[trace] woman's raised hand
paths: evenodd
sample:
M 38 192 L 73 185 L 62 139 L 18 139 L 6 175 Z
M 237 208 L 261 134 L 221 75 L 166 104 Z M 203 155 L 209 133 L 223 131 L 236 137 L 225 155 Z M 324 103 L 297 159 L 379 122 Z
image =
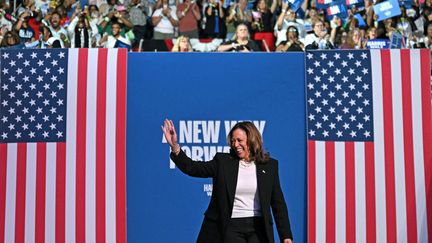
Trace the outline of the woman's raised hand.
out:
M 172 150 L 175 151 L 179 148 L 176 131 L 173 123 L 172 120 L 165 119 L 163 126 L 161 126 L 163 132 L 168 144 L 170 145 Z

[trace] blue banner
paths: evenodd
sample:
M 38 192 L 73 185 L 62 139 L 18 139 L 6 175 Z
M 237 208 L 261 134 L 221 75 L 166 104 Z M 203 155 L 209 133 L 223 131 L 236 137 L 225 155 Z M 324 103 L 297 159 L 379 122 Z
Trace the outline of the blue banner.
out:
M 298 12 L 297 11 L 301 6 L 304 0 L 287 0 L 289 4 L 290 10 L 291 8 L 294 12 Z
M 368 40 L 366 44 L 366 47 L 369 49 L 382 49 L 389 48 L 389 40 L 387 39 L 374 39 L 372 40 Z
M 226 138 L 227 133 L 236 122 L 244 120 L 253 121 L 263 135 L 265 148 L 279 161 L 280 180 L 288 207 L 292 230 L 296 242 L 306 242 L 306 151 L 304 65 L 304 53 L 235 53 L 216 54 L 208 53 L 130 53 L 128 58 L 127 143 L 127 210 L 128 242 L 195 242 L 199 230 L 203 219 L 203 214 L 208 205 L 212 189 L 212 179 L 191 178 L 181 173 L 169 159 L 169 147 L 164 140 L 161 130 L 161 126 L 165 118 L 173 119 L 182 149 L 192 158 L 200 160 L 210 160 L 217 151 L 227 151 Z
M 390 18 L 394 16 L 397 16 L 401 14 L 400 7 L 398 1 L 399 0 L 388 0 L 375 5 L 373 7 L 375 13 L 378 17 L 378 21 L 381 21 Z
M 334 4 L 326 8 L 327 15 L 330 19 L 335 15 L 342 19 L 346 18 L 347 16 L 347 9 L 345 5 L 346 4 L 340 3 L 336 3 L 338 4 Z

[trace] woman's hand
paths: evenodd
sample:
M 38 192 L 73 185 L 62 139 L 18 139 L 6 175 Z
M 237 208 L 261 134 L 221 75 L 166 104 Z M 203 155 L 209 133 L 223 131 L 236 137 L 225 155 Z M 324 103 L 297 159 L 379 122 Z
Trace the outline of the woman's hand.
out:
M 164 123 L 165 124 L 161 127 L 168 144 L 170 145 L 173 152 L 177 152 L 176 154 L 178 153 L 180 148 L 177 139 L 177 135 L 172 120 L 165 119 Z

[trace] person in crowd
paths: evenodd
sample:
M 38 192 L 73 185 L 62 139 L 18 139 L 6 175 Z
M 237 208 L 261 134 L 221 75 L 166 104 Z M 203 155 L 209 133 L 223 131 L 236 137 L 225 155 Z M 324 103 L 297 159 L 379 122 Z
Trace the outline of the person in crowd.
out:
M 333 49 L 333 45 L 330 41 L 330 37 L 325 26 L 323 21 L 319 19 L 317 19 L 312 23 L 312 27 L 314 32 L 306 36 L 304 41 L 305 45 L 305 49 Z
M 56 7 L 55 11 L 59 14 L 60 18 L 60 26 L 66 28 L 69 23 L 70 23 L 70 16 L 68 16 L 68 13 L 65 7 L 66 6 L 60 5 Z M 80 5 L 77 5 L 80 6 L 76 8 L 81 9 Z
M 193 52 L 193 50 L 190 42 L 189 37 L 185 36 L 179 36 L 176 40 L 174 45 L 171 51 L 174 52 Z
M 126 9 L 123 5 L 115 5 L 113 10 L 109 12 L 103 17 L 102 21 L 99 26 L 99 31 L 102 35 L 106 34 L 108 35 L 112 34 L 112 25 L 115 23 L 119 23 L 121 27 L 120 34 L 121 36 L 125 37 L 130 40 L 134 39 L 134 36 L 129 33 L 133 33 L 130 31 L 133 27 L 133 25 L 129 20 L 127 16 Z
M 428 25 L 427 30 L 427 36 L 423 37 L 419 37 L 415 35 L 412 36 L 409 42 L 408 42 L 410 47 L 415 48 L 427 48 L 432 50 L 432 23 Z
M 342 34 L 345 33 L 345 29 L 343 27 L 343 23 L 342 19 L 335 15 L 334 15 L 330 23 L 331 30 L 330 35 L 330 42 L 333 43 L 334 46 L 340 46 L 342 41 L 341 42 Z
M 19 16 L 23 13 L 27 11 L 28 12 L 34 10 L 34 1 L 32 0 L 23 0 L 19 6 L 17 7 L 15 16 Z
M 341 49 L 365 49 L 366 47 L 367 42 L 362 36 L 360 29 L 356 28 L 356 29 L 349 31 L 348 34 L 346 43 L 343 45 L 341 45 Z
M 0 8 L 0 26 L 1 28 L 5 28 L 10 31 L 12 28 L 14 22 L 11 18 L 11 15 L 7 13 L 6 12 L 3 8 Z
M 19 49 L 23 48 L 23 45 L 22 45 L 19 37 L 18 34 L 13 31 L 7 31 L 3 36 L 2 42 L 1 43 L 1 47 L 4 48 Z
M 99 43 L 99 46 L 101 46 L 105 48 L 112 48 L 117 47 L 120 45 L 125 45 L 129 46 L 131 45 L 131 41 L 126 37 L 121 36 L 121 29 L 122 27 L 120 23 L 116 22 L 112 23 L 112 35 L 104 34 Z
M 210 38 L 220 38 L 224 39 L 226 36 L 226 31 L 227 33 L 225 22 L 225 10 L 219 0 L 209 0 L 209 4 L 207 6 L 204 11 L 206 20 L 205 24 L 204 33 L 205 37 Z
M 251 11 L 247 9 L 247 4 L 248 4 L 247 0 L 239 0 L 239 2 L 234 4 L 229 8 L 228 15 L 226 19 L 227 30 L 228 32 L 227 38 L 231 38 L 234 34 L 237 26 L 240 24 L 244 24 L 249 28 L 251 27 L 252 19 L 252 15 Z
M 60 38 L 66 47 L 68 47 L 70 46 L 70 42 L 68 36 L 67 30 L 61 26 L 60 22 L 61 18 L 60 14 L 57 12 L 53 12 L 50 17 L 50 21 L 48 25 L 47 25 L 50 29 L 51 33 L 53 37 Z M 47 23 L 45 22 L 44 22 L 45 24 Z
M 62 44 L 62 40 L 56 37 L 50 37 L 45 44 L 46 44 L 46 48 L 64 48 L 64 46 Z
M 239 24 L 236 29 L 236 32 L 234 36 L 232 41 L 229 41 L 222 44 L 218 47 L 218 51 L 221 52 L 231 51 L 236 52 L 243 52 L 260 51 L 260 49 L 256 43 L 252 40 L 250 40 L 250 36 L 247 25 L 245 24 Z
M 28 44 L 33 42 L 36 40 L 35 35 L 35 31 L 29 25 L 29 19 L 32 14 L 29 10 L 26 10 L 22 12 L 14 26 L 14 29 L 18 34 L 20 38 L 22 44 Z
M 40 32 L 39 39 L 38 48 L 44 49 L 47 48 L 47 43 L 50 38 L 53 37 L 52 35 L 49 27 L 45 25 L 41 25 L 39 31 Z M 64 45 L 61 40 L 60 46 L 64 46 Z
M 256 32 L 272 32 L 273 30 L 274 23 L 273 19 L 273 14 L 275 13 L 277 5 L 277 0 L 272 1 L 272 4 L 270 8 L 268 7 L 267 0 L 256 0 L 254 4 L 254 7 L 252 13 L 253 20 L 252 25 L 252 29 Z
M 134 45 L 138 44 L 141 39 L 144 39 L 146 33 L 147 27 L 147 16 L 146 10 L 148 3 L 148 1 L 144 1 L 145 4 L 142 3 L 141 0 L 131 0 L 128 7 L 129 11 L 129 19 L 130 21 L 133 25 L 133 31 L 135 38 L 135 39 Z
M 154 27 L 154 34 L 153 39 L 158 40 L 170 39 L 174 38 L 175 29 L 178 25 L 178 18 L 176 14 L 176 6 L 169 6 L 168 0 L 160 0 L 159 8 L 154 11 L 152 18 L 152 23 Z
M 298 30 L 293 26 L 289 26 L 286 33 L 287 37 L 287 40 L 280 43 L 276 50 L 276 52 L 280 52 L 297 51 L 303 51 L 304 49 L 304 45 L 300 40 L 299 42 L 298 34 Z
M 176 14 L 179 19 L 178 30 L 179 28 L 179 35 L 183 35 L 188 37 L 191 38 L 199 38 L 198 31 L 198 24 L 201 19 L 201 15 L 200 10 L 198 6 L 195 1 L 189 0 L 185 0 L 184 2 L 177 5 L 177 9 Z
M 91 23 L 87 17 L 89 15 L 88 10 L 82 11 L 77 8 L 76 14 L 67 28 L 70 40 L 71 40 L 71 48 L 87 48 L 94 47 L 93 43 L 94 43 L 93 39 L 96 36 L 92 33 L 98 33 L 97 27 L 94 24 L 92 29 Z
M 272 210 L 280 241 L 284 243 L 292 243 L 293 237 L 290 226 L 288 211 L 280 184 L 278 172 L 278 161 L 272 158 L 264 150 L 261 134 L 252 122 L 240 122 L 233 126 L 228 135 L 227 141 L 231 149 L 230 153 L 217 153 L 211 161 L 205 162 L 193 161 L 181 150 L 172 120 L 165 120 L 162 130 L 167 141 L 171 148 L 170 157 L 182 172 L 190 176 L 205 178 L 213 178 L 213 193 L 198 237 L 197 242 L 221 242 L 232 243 L 245 242 L 262 243 L 266 242 L 275 243 L 270 209 Z
M 299 29 L 299 38 L 301 39 L 305 37 L 304 21 L 298 18 L 297 18 L 296 14 L 293 10 L 289 8 L 287 3 L 283 2 L 285 3 L 282 3 L 282 9 L 280 14 L 278 17 L 276 24 L 274 28 L 274 32 L 277 39 L 276 40 L 276 45 L 279 45 L 282 41 L 286 41 L 286 33 L 289 26 L 294 26 L 298 31 Z

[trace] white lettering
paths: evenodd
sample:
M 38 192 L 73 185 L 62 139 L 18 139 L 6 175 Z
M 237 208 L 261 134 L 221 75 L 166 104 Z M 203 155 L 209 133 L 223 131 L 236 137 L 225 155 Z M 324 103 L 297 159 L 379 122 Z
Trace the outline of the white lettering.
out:
M 259 131 L 261 135 L 263 135 L 264 129 L 266 122 L 267 121 L 264 120 L 260 121 L 253 121 L 254 125 L 256 126 Z
M 203 121 L 202 125 L 203 139 L 204 143 L 218 143 L 219 139 L 220 123 L 220 121 L 206 121 L 208 122 Z
M 392 4 L 389 2 L 384 2 L 380 4 L 380 11 L 383 12 L 393 8 Z
M 224 137 L 228 137 L 228 135 L 230 131 L 235 125 L 235 124 L 239 123 L 236 121 L 224 121 L 225 129 L 225 134 L 226 136 Z
M 192 143 L 192 121 L 180 121 L 179 130 L 180 137 L 179 140 L 180 143 Z

